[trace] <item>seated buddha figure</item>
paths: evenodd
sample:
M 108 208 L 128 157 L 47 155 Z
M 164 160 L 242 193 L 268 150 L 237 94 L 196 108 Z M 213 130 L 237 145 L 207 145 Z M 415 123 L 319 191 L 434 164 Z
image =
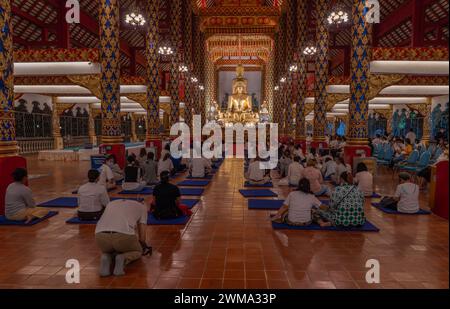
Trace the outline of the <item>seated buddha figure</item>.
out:
M 228 118 L 232 119 L 236 122 L 245 122 L 247 118 L 252 117 L 252 110 L 251 97 L 247 93 L 247 79 L 244 78 L 243 73 L 243 68 L 240 64 L 237 69 L 237 78 L 233 80 L 233 94 L 229 97 L 228 108 L 227 107 Z

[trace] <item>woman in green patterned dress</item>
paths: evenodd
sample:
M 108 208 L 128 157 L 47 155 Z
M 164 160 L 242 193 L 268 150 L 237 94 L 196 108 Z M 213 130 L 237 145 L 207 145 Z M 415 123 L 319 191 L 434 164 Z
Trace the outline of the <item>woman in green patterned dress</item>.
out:
M 322 208 L 316 211 L 315 215 L 328 222 L 329 225 L 348 227 L 355 227 L 364 225 L 366 221 L 364 210 L 365 197 L 363 193 L 354 185 L 349 182 L 349 176 L 347 172 L 341 173 L 341 185 L 337 187 L 331 196 L 330 206 L 324 209 Z

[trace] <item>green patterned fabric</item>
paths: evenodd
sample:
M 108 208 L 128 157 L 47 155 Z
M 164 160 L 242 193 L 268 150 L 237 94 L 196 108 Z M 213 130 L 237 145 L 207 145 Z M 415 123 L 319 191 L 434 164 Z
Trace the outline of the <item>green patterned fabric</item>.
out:
M 335 191 L 331 196 L 330 210 L 323 215 L 336 226 L 357 226 L 364 225 L 366 221 L 364 210 L 364 205 L 365 199 L 364 194 L 356 187 L 347 184 L 337 187 Z

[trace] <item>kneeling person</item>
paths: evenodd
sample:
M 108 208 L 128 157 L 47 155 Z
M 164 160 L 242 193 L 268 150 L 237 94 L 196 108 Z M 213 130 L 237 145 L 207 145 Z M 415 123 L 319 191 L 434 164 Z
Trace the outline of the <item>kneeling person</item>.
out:
M 97 170 L 93 169 L 88 172 L 88 176 L 89 182 L 79 188 L 78 193 L 79 194 L 78 201 L 79 208 L 78 211 L 78 216 L 81 220 L 86 221 L 95 221 L 99 220 L 102 215 L 105 208 L 110 201 L 106 188 L 103 185 L 97 184 L 101 173 Z
M 116 200 L 108 204 L 101 218 L 97 224 L 95 232 L 96 243 L 102 252 L 100 271 L 100 276 L 105 277 L 111 275 L 111 266 L 114 258 L 115 262 L 113 274 L 117 276 L 125 275 L 124 266 L 140 258 L 143 253 L 143 247 L 146 247 L 146 236 L 145 229 L 148 217 L 148 209 L 145 205 L 136 201 L 128 200 Z
M 263 185 L 270 182 L 272 180 L 266 171 L 267 170 L 261 169 L 260 164 L 261 161 L 259 157 L 256 157 L 253 162 L 251 162 L 248 168 L 248 171 L 245 176 L 250 185 Z

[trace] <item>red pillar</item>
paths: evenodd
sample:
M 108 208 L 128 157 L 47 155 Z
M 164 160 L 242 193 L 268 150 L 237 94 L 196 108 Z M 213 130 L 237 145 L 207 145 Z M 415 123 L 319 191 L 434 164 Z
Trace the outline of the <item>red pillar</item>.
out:
M 412 47 L 422 47 L 424 44 L 424 9 L 423 1 L 421 0 L 414 0 L 413 8 L 412 23 L 412 37 L 411 41 Z

